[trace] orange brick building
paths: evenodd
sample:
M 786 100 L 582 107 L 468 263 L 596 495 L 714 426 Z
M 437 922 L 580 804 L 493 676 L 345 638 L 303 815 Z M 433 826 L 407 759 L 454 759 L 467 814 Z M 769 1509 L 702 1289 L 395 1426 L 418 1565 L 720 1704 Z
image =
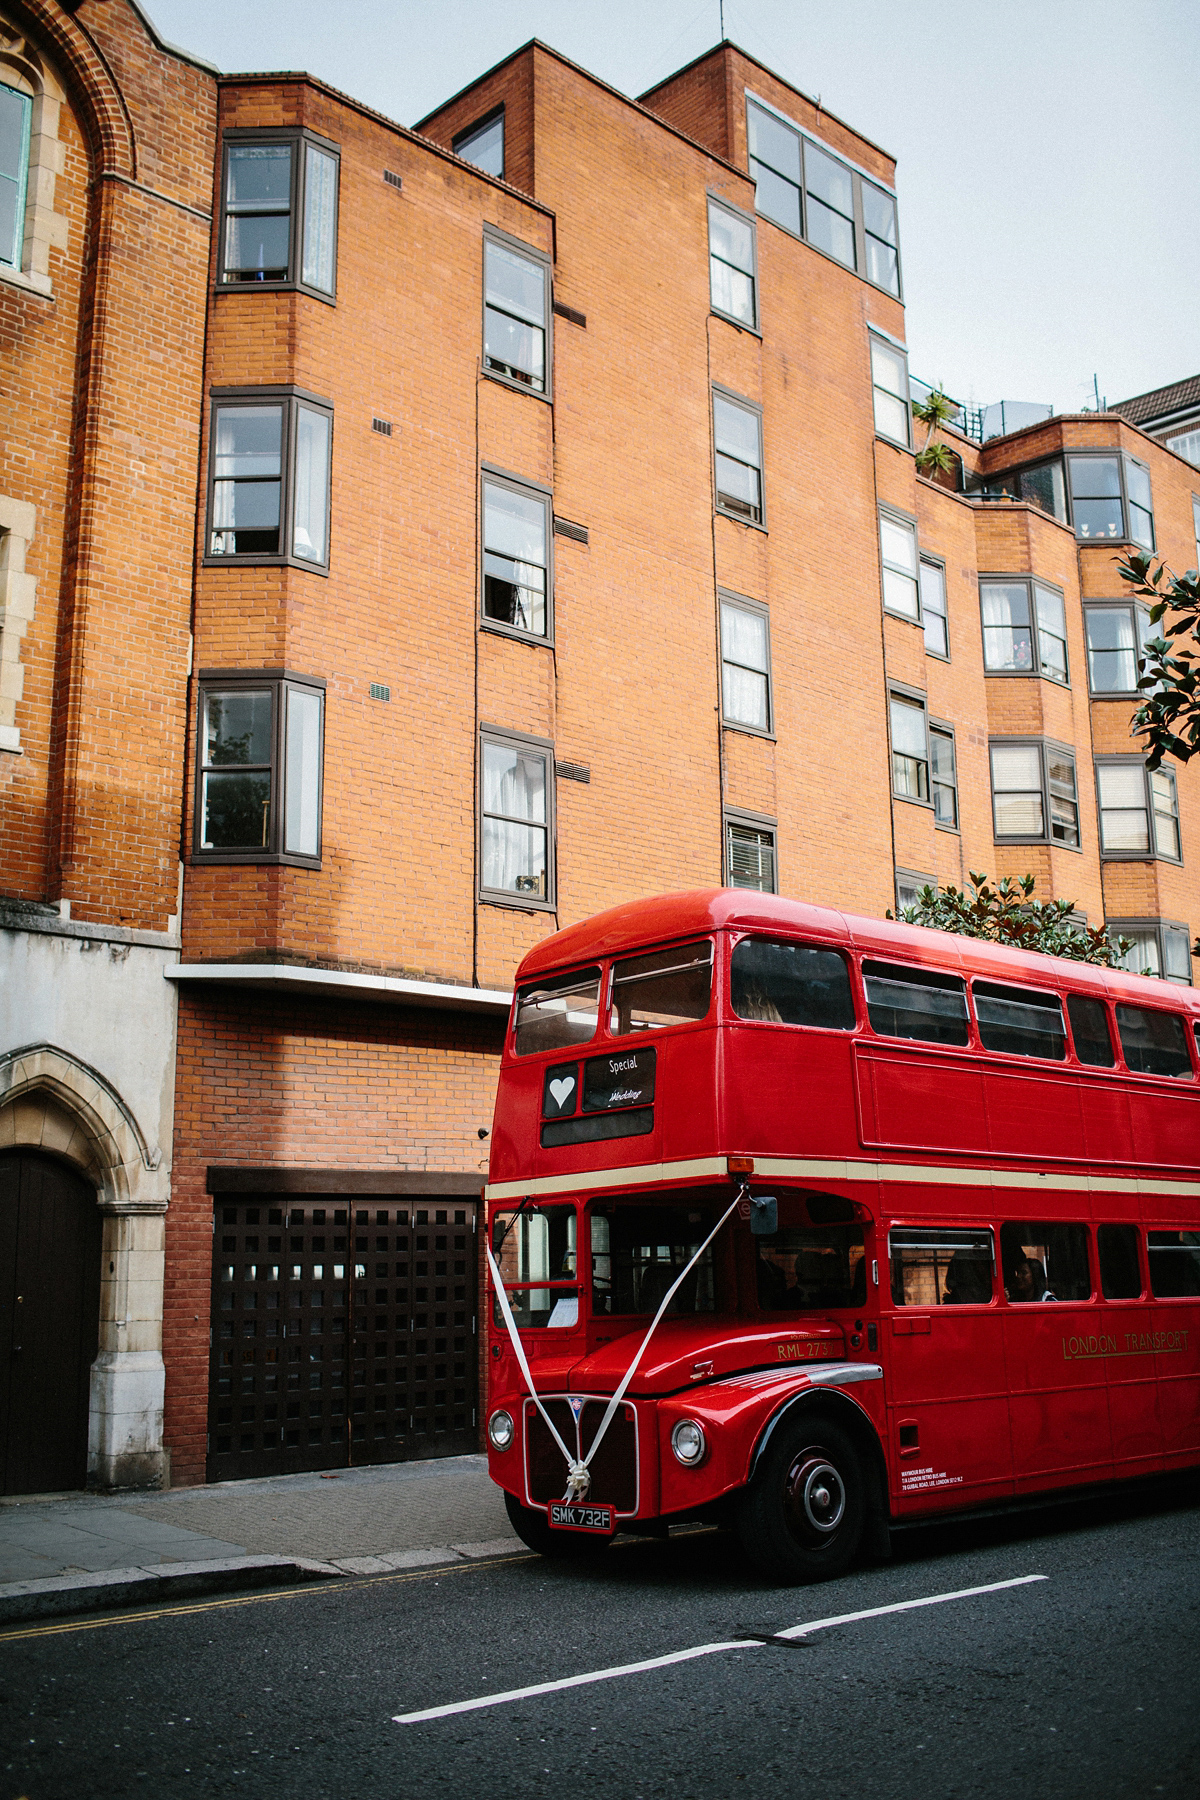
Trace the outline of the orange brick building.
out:
M 1200 775 L 1178 769 L 1151 783 L 1127 736 L 1140 619 L 1114 575 L 1121 546 L 1150 541 L 1177 568 L 1196 561 L 1198 471 L 1115 415 L 1046 419 L 997 439 L 951 426 L 955 473 L 926 481 L 915 468 L 893 159 L 729 44 L 633 102 L 540 44 L 528 45 L 409 132 L 304 75 L 213 76 L 152 46 L 168 79 L 195 83 L 193 183 L 171 239 L 178 317 L 119 314 L 133 357 L 181 332 L 187 394 L 154 393 L 191 445 L 187 475 L 81 403 L 79 442 L 128 459 L 94 513 L 63 487 L 63 510 L 120 539 L 135 533 L 155 572 L 132 619 L 96 620 L 80 662 L 99 686 L 141 632 L 158 709 L 136 732 L 70 712 L 62 623 L 47 622 L 46 676 L 28 650 L 13 726 L 76 739 L 76 812 L 110 780 L 128 797 L 58 870 L 54 754 L 19 826 L 30 853 L 6 891 L 39 907 L 69 899 L 70 921 L 129 917 L 129 930 L 166 933 L 142 829 L 132 858 L 120 838 L 165 784 L 159 885 L 183 863 L 182 943 L 159 985 L 178 1002 L 162 1302 L 166 1449 L 176 1483 L 445 1452 L 478 1441 L 478 1200 L 508 995 L 519 958 L 546 934 L 623 898 L 728 880 L 878 915 L 924 880 L 1034 871 L 1039 888 L 1138 935 L 1138 957 L 1188 980 L 1200 841 Z M 131 44 L 153 42 L 126 0 L 109 0 L 102 17 Z M 180 533 L 168 554 L 155 503 Z

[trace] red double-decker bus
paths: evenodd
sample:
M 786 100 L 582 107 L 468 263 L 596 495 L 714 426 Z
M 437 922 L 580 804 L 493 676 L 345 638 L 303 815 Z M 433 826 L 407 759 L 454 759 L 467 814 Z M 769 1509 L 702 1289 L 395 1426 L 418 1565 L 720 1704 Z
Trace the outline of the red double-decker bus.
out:
M 518 1533 L 546 1554 L 600 1546 L 612 1532 L 707 1518 L 735 1522 L 749 1557 L 778 1580 L 814 1580 L 842 1572 L 861 1547 L 884 1553 L 891 1523 L 1200 1464 L 1200 1001 L 1188 987 L 736 890 L 684 892 L 616 908 L 548 939 L 522 962 L 500 1077 L 487 1193 L 494 1300 L 489 1347 L 488 1459 Z

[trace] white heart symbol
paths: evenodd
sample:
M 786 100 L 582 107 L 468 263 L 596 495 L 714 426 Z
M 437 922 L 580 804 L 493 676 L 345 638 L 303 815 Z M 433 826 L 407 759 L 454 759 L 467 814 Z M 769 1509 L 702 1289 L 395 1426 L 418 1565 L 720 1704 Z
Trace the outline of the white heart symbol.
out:
M 549 1086 L 550 1092 L 558 1108 L 562 1110 L 575 1087 L 575 1076 L 551 1080 Z

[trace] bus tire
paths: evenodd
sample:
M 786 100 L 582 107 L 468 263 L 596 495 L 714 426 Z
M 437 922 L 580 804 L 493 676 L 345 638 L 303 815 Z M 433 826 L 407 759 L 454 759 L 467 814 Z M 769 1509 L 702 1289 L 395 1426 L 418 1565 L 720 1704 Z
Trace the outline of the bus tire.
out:
M 866 1484 L 861 1459 L 848 1433 L 836 1421 L 823 1414 L 804 1410 L 783 1422 L 772 1436 L 738 1512 L 738 1531 L 744 1551 L 757 1568 L 777 1582 L 813 1583 L 841 1576 L 852 1563 L 862 1540 L 866 1510 Z
M 543 1511 L 525 1507 L 506 1489 L 504 1497 L 507 1514 L 513 1529 L 530 1550 L 547 1557 L 565 1559 L 583 1559 L 596 1556 L 607 1548 L 609 1539 L 603 1534 L 551 1529 Z

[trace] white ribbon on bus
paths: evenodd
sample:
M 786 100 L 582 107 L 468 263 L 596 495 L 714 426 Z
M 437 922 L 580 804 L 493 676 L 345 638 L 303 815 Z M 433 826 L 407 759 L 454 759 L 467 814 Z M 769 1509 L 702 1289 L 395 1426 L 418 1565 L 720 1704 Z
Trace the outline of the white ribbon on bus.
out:
M 666 1292 L 636 1354 L 609 1402 L 587 1455 L 581 1461 L 569 1450 L 549 1415 L 537 1391 L 512 1313 L 502 1277 L 490 1245 L 485 1246 L 494 1288 L 507 1332 L 530 1395 L 567 1464 L 568 1477 L 564 1501 L 572 1502 L 585 1500 L 591 1485 L 590 1465 L 637 1370 L 648 1345 L 675 1294 L 741 1201 L 750 1199 L 748 1185 L 743 1181 L 730 1205 Z

